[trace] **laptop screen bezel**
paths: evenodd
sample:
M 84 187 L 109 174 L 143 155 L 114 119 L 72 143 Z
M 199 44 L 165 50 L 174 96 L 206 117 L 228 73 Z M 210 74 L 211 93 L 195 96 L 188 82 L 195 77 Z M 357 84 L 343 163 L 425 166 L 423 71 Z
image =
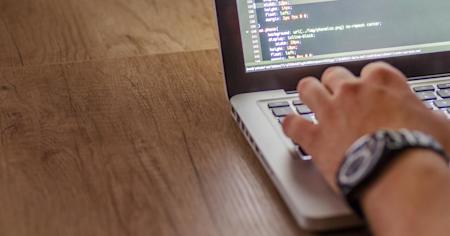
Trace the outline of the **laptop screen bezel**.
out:
M 382 60 L 400 69 L 408 78 L 444 74 L 450 73 L 450 52 L 443 52 L 406 56 L 394 57 L 372 60 L 355 61 L 336 64 L 331 64 L 274 70 L 246 73 L 245 68 L 238 15 L 237 10 L 237 4 L 236 0 L 215 0 L 215 7 L 220 40 L 224 73 L 229 99 L 237 94 L 280 89 L 291 91 L 295 90 L 297 84 L 300 79 L 309 76 L 313 76 L 319 78 L 325 69 L 331 66 L 344 66 L 358 76 L 362 68 L 369 63 Z

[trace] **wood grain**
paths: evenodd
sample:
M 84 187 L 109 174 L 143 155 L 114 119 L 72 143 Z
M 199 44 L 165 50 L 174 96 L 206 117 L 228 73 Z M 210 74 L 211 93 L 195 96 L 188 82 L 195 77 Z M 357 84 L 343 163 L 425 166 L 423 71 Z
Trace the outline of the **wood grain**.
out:
M 3 21 L 2 21 L 0 17 L 0 67 L 5 66 L 20 66 L 22 65 L 21 56 L 20 52 L 11 35 Z
M 55 0 L 3 0 L 0 2 L 1 16 L 5 26 L 0 26 L 0 33 L 3 33 L 2 27 L 7 27 L 14 44 L 20 52 L 24 65 L 55 64 L 69 62 L 76 62 L 109 58 L 117 58 L 216 48 L 215 34 L 212 9 L 212 0 L 191 0 L 187 1 L 171 0 L 67 0 L 63 1 Z M 0 60 L 0 66 L 5 65 L 4 60 Z M 0 50 L 0 56 L 4 54 L 2 46 Z M 11 64 L 7 61 L 6 65 Z
M 230 117 L 223 89 L 216 51 L 207 51 L 73 64 L 0 69 L 0 202 L 2 206 L 0 213 L 0 235 L 251 235 L 309 235 L 299 229 L 259 163 Z M 358 234 L 362 231 L 344 231 L 341 235 Z

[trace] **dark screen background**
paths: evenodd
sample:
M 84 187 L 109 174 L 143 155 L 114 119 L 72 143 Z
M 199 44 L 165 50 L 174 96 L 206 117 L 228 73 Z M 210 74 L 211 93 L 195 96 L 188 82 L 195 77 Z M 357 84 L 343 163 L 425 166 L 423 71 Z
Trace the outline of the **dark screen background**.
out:
M 269 23 L 265 22 L 265 13 L 263 8 L 257 9 L 258 22 L 261 29 L 277 27 L 279 32 L 290 30 L 322 27 L 340 25 L 348 25 L 373 22 L 382 22 L 381 26 L 347 30 L 343 31 L 322 32 L 316 33 L 314 38 L 301 39 L 301 44 L 296 51 L 297 54 L 307 54 L 320 55 L 374 49 L 430 43 L 450 41 L 450 0 L 430 0 L 426 1 L 408 0 L 338 0 L 338 1 L 293 5 L 292 14 L 308 13 L 308 20 Z M 271 61 L 270 48 L 275 45 L 269 42 L 268 33 L 259 33 L 263 61 Z M 261 0 L 255 2 L 263 2 Z

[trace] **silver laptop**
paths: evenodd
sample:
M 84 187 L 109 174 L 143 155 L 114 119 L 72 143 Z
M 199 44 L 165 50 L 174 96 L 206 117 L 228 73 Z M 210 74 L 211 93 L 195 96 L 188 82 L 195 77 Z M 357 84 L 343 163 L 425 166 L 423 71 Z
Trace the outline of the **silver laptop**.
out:
M 310 161 L 312 159 L 283 134 L 280 123 L 287 113 L 295 112 L 316 123 L 315 115 L 299 99 L 295 89 L 299 79 L 308 76 L 320 77 L 321 73 L 329 66 L 338 65 L 344 66 L 357 75 L 363 66 L 372 61 L 383 60 L 397 67 L 406 74 L 413 90 L 429 108 L 448 116 L 450 111 L 450 21 L 450 0 L 431 0 L 427 1 L 411 0 L 221 0 L 215 0 L 216 12 L 227 93 L 232 109 L 232 114 L 299 225 L 305 229 L 313 231 L 333 230 L 362 224 L 351 212 L 342 198 L 331 191 Z

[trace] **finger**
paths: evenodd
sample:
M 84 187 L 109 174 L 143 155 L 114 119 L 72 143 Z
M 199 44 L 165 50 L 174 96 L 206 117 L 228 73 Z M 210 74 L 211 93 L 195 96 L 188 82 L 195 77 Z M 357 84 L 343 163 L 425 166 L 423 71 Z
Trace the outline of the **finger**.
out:
M 324 112 L 329 105 L 331 98 L 331 94 L 324 86 L 320 81 L 313 77 L 308 77 L 301 80 L 298 85 L 297 89 L 300 95 L 301 100 L 315 113 L 319 116 Z
M 286 117 L 282 124 L 284 133 L 296 143 L 306 150 L 310 150 L 310 146 L 313 142 L 313 138 L 315 137 L 315 133 L 317 133 L 318 126 L 307 120 L 297 115 L 291 114 Z
M 401 85 L 407 88 L 407 81 L 405 76 L 399 70 L 392 66 L 386 63 L 382 62 L 377 62 L 366 65 L 362 70 L 361 73 L 361 78 L 366 81 L 368 80 L 372 81 L 381 85 L 388 85 L 392 84 Z
M 348 70 L 343 67 L 329 67 L 323 74 L 321 80 L 322 82 L 329 91 L 333 94 L 335 94 L 337 90 L 341 87 L 342 84 L 351 80 L 356 80 L 356 77 Z

